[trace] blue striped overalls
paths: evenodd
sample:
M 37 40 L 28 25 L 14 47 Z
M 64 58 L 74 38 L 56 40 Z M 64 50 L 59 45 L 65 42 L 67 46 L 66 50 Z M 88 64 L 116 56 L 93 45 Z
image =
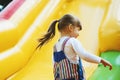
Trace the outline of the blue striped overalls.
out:
M 62 45 L 63 50 L 62 48 L 62 50 L 58 52 L 56 51 L 56 47 L 54 47 L 54 63 L 55 61 L 54 66 L 54 76 L 55 80 L 85 80 L 83 76 L 83 71 L 81 61 L 79 58 L 79 64 L 75 64 L 71 63 L 65 55 L 64 51 L 64 47 L 66 43 L 70 38 L 69 38 L 65 39 L 65 40 Z

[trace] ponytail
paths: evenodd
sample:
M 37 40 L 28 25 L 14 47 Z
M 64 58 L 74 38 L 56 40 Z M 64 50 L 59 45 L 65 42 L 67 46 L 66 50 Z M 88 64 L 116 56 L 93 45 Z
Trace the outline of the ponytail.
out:
M 59 22 L 59 20 L 56 20 L 52 22 L 47 32 L 42 38 L 38 39 L 39 44 L 38 45 L 36 48 L 36 50 L 39 46 L 41 49 L 42 46 L 55 36 L 55 27 L 57 22 Z

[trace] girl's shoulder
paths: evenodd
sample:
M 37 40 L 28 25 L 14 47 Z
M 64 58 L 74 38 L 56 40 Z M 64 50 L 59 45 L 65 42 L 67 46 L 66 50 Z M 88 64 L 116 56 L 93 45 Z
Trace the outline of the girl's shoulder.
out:
M 70 44 L 75 45 L 73 46 L 80 45 L 78 46 L 82 45 L 80 41 L 80 40 L 77 39 L 73 37 L 71 37 L 68 42 Z
M 76 38 L 72 37 L 69 39 L 71 42 L 79 42 Z
M 56 44 L 61 44 L 67 39 L 68 39 L 67 42 L 67 43 L 72 44 L 77 43 L 75 44 L 80 43 L 80 41 L 73 37 L 63 37 L 59 39 Z

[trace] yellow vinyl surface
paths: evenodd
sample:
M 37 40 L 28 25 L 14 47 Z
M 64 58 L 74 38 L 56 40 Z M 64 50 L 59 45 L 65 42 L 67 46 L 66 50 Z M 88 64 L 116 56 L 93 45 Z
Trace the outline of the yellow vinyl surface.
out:
M 29 1 L 31 0 L 26 0 L 17 11 L 13 14 L 11 18 L 7 20 L 0 20 L 0 52 L 1 52 L 10 48 L 16 45 L 16 44 L 19 40 L 24 34 L 29 27 L 33 22 L 38 15 L 43 10 L 45 6 L 48 2 L 50 0 L 37 0 Z
M 54 80 L 53 77 L 53 71 L 52 54 L 53 46 L 57 41 L 59 38 L 59 34 L 57 30 L 55 37 L 47 44 L 42 47 L 42 48 L 35 51 L 35 49 L 38 44 L 37 39 L 41 37 L 47 30 L 50 24 L 53 20 L 58 19 L 67 13 L 72 14 L 78 17 L 82 23 L 83 29 L 80 33 L 80 35 L 78 38 L 86 50 L 98 56 L 100 55 L 99 50 L 106 50 L 108 46 L 104 46 L 102 39 L 106 36 L 106 32 L 104 33 L 100 31 L 105 29 L 108 30 L 105 25 L 107 25 L 113 28 L 111 25 L 113 25 L 111 21 L 107 21 L 110 23 L 106 23 L 102 22 L 106 19 L 106 15 L 107 16 L 113 21 L 113 24 L 116 20 L 115 21 L 113 17 L 109 17 L 110 15 L 108 16 L 108 11 L 110 8 L 111 0 L 85 0 L 35 0 L 37 5 L 39 6 L 35 7 L 36 5 L 34 5 L 34 10 L 31 10 L 28 14 L 24 14 L 28 17 L 27 18 L 23 18 L 20 22 L 18 18 L 18 22 L 17 24 L 17 19 L 14 17 L 22 14 L 17 14 L 17 11 L 15 14 L 10 20 L 14 22 L 15 22 L 17 28 L 8 30 L 6 33 L 6 31 L 0 32 L 0 46 L 0 51 L 3 51 L 0 54 L 0 80 L 6 80 L 4 79 L 11 80 Z M 87 79 L 88 78 L 89 78 L 92 74 L 95 69 L 96 69 L 97 65 L 83 61 L 83 65 L 85 69 Z M 1 42 L 8 39 L 3 39 L 5 38 L 4 34 L 8 34 L 5 36 L 13 40 L 12 47 L 9 43 L 5 42 Z M 120 24 L 114 24 L 117 25 L 117 28 L 113 27 L 116 29 L 120 29 Z M 44 3 L 44 5 L 40 6 L 42 2 Z M 5 48 L 3 49 L 1 46 L 2 44 Z M 120 32 L 116 33 L 115 31 L 115 36 L 117 34 Z M 107 44 L 111 41 L 107 42 L 106 40 L 106 44 Z M 40 3 L 38 5 L 37 1 Z M 109 32 L 114 32 L 110 30 Z M 25 0 L 28 1 L 32 1 L 30 0 Z M 38 9 L 40 10 L 38 12 L 37 8 Z M 7 49 L 8 50 L 4 50 L 4 49 Z M 43 8 L 40 7 L 45 7 Z M 37 14 L 40 13 L 39 15 Z M 9 36 L 7 35 L 10 34 Z

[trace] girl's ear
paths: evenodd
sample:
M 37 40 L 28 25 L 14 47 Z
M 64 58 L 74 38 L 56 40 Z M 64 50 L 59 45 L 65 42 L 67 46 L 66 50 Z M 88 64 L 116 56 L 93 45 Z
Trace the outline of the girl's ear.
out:
M 69 31 L 73 31 L 73 28 L 72 24 L 69 24 L 68 29 Z

